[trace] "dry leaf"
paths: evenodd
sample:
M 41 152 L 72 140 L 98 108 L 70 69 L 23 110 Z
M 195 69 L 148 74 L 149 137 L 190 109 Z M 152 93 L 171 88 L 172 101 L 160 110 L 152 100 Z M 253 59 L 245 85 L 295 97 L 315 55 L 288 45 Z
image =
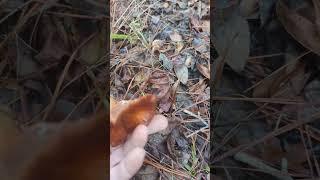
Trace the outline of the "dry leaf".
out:
M 320 45 L 319 47 L 320 39 L 320 35 L 316 24 L 305 17 L 304 17 L 296 12 L 289 9 L 282 0 L 280 0 L 277 4 L 277 14 L 281 22 L 285 28 L 288 33 L 300 43 L 308 49 L 319 55 L 320 55 Z
M 210 79 L 210 70 L 206 67 L 201 64 L 197 63 L 197 68 L 202 75 L 209 79 Z
M 159 55 L 159 59 L 163 64 L 164 68 L 170 71 L 172 70 L 173 66 L 173 65 L 172 61 L 167 58 L 165 54 L 161 53 Z
M 210 33 L 210 21 L 208 20 L 203 20 L 201 24 L 203 32 L 204 31 L 205 32 Z
M 161 71 L 156 71 L 152 73 L 149 79 L 149 83 L 151 83 L 152 84 L 153 94 L 156 94 L 159 101 L 160 112 L 167 112 L 170 108 L 172 104 L 172 100 L 170 92 L 170 85 L 169 78 L 167 74 Z
M 204 79 L 200 79 L 199 82 L 190 87 L 189 92 L 193 93 L 202 94 L 203 94 L 206 88 L 207 88 L 207 84 L 206 84 Z
M 239 72 L 243 71 L 249 55 L 250 45 L 250 35 L 248 23 L 244 18 L 239 15 L 235 11 L 230 15 L 226 17 L 219 17 L 218 15 L 214 22 L 214 27 L 213 35 L 214 33 L 213 39 L 214 38 L 213 42 L 215 42 L 215 46 L 221 58 L 226 60 L 226 62 L 234 71 Z
M 174 33 L 173 31 L 170 35 L 170 39 L 175 42 L 178 42 L 183 40 L 181 35 L 178 33 L 174 31 Z
M 193 28 L 199 32 L 200 32 L 201 26 L 201 24 L 197 16 L 193 15 L 195 16 L 191 16 L 190 18 L 190 22 L 192 27 Z
M 162 40 L 157 39 L 153 41 L 152 44 L 152 50 L 153 54 L 155 51 L 160 51 L 158 50 L 162 49 L 163 45 L 164 45 L 164 41 Z
M 177 42 L 177 43 L 175 51 L 175 54 L 178 54 L 183 48 L 184 47 L 184 43 L 181 41 Z
M 186 85 L 188 80 L 188 77 L 189 75 L 187 66 L 184 64 L 180 64 L 182 65 L 177 65 L 174 67 L 175 73 L 177 77 L 180 81 L 182 83 Z
M 280 68 L 264 79 L 255 87 L 253 93 L 253 97 L 272 97 L 283 88 L 285 84 L 284 83 L 286 82 L 295 75 L 295 73 L 299 68 L 301 65 L 301 63 L 297 63 L 292 65 L 294 66 L 290 68 L 288 67 L 284 68 Z
M 110 98 L 110 142 L 111 146 L 115 147 L 119 145 L 124 142 L 128 135 L 132 133 L 136 126 L 143 123 L 147 123 L 151 120 L 155 113 L 156 107 L 157 98 L 153 95 L 147 95 L 134 100 L 116 102 L 114 99 Z

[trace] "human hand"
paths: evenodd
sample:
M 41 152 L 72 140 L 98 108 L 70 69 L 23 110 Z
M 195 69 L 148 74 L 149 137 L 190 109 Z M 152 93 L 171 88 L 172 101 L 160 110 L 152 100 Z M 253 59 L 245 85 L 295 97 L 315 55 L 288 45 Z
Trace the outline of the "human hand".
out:
M 110 162 L 110 168 L 111 166 L 110 175 L 110 180 L 128 180 L 133 177 L 138 170 L 139 170 L 143 163 L 145 155 L 144 147 L 147 142 L 148 135 L 164 130 L 168 126 L 168 122 L 167 118 L 162 115 L 155 115 L 151 121 L 148 126 L 142 125 L 137 126 L 134 131 L 124 144 L 122 144 L 116 147 L 111 147 Z

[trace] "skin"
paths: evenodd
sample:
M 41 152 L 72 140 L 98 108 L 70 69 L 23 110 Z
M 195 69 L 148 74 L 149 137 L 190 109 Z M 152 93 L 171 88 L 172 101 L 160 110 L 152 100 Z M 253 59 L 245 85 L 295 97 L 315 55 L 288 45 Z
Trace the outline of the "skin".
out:
M 128 180 L 134 176 L 141 167 L 143 163 L 146 153 L 144 149 L 145 144 L 147 143 L 148 135 L 156 133 L 163 130 L 167 128 L 168 124 L 167 118 L 162 115 L 155 115 L 151 121 L 148 126 L 142 125 L 137 126 L 125 143 L 120 145 L 116 147 L 111 147 L 110 162 L 110 180 Z

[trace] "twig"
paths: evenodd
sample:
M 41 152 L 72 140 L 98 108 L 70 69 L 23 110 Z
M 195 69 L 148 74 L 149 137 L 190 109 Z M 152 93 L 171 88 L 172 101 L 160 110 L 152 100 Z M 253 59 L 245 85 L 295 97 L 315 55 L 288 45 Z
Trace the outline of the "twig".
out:
M 205 120 L 200 117 L 201 116 L 196 115 L 190 111 L 186 110 L 184 110 L 182 111 L 189 115 L 194 117 L 202 121 L 202 123 L 206 126 L 208 126 L 208 124 Z

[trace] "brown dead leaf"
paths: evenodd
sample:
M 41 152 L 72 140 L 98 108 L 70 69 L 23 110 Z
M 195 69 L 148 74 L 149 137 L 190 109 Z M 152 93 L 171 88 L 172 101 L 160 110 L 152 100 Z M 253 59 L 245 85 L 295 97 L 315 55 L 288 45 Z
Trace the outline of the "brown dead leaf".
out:
M 309 72 L 305 72 L 305 64 L 302 63 L 298 63 L 300 64 L 296 67 L 292 67 L 295 68 L 292 72 L 293 73 L 288 76 L 289 79 L 288 82 L 282 85 L 279 89 L 274 95 L 273 97 L 276 98 L 281 98 L 288 99 L 292 98 L 297 99 L 297 97 L 305 87 L 306 84 L 310 76 L 310 74 Z
M 197 68 L 201 74 L 210 80 L 210 72 L 209 68 L 208 68 L 203 65 L 199 63 L 197 63 Z
M 316 22 L 312 22 L 307 18 L 299 14 L 295 11 L 289 9 L 283 1 L 284 0 L 280 0 L 277 4 L 277 8 L 276 9 L 278 17 L 288 33 L 300 43 L 308 49 L 319 55 L 320 55 L 320 45 L 319 47 L 320 39 L 320 34 L 316 24 Z M 314 11 L 311 8 L 310 11 Z
M 198 18 L 198 17 L 194 15 L 195 16 L 191 16 L 190 19 L 191 27 L 195 29 L 196 31 L 200 32 L 201 28 L 201 23 Z
M 160 99 L 164 97 L 166 95 L 170 88 L 169 82 L 169 78 L 168 75 L 163 72 L 159 71 L 156 71 L 151 74 L 151 75 L 148 82 L 152 84 L 152 86 L 156 92 L 157 97 Z
M 160 113 L 164 112 L 168 112 L 170 109 L 173 103 L 172 100 L 170 91 L 169 90 L 165 96 L 163 96 L 163 98 L 159 100 L 159 106 L 160 110 L 159 111 Z
M 180 82 L 178 79 L 174 84 L 171 89 L 171 93 L 172 105 L 173 109 L 175 109 L 176 97 L 177 93 L 176 93 L 179 86 Z
M 151 75 L 148 82 L 151 84 L 152 84 L 153 94 L 155 94 L 159 100 L 160 113 L 161 112 L 168 112 L 172 104 L 172 100 L 170 90 L 171 89 L 170 86 L 169 78 L 167 74 L 161 71 L 156 71 L 151 74 Z
M 278 70 L 274 72 L 270 75 L 261 81 L 254 89 L 253 93 L 253 97 L 272 97 L 284 87 L 285 83 L 287 83 L 289 79 L 293 77 L 301 64 L 300 63 L 296 63 L 291 67 L 279 68 Z
M 200 79 L 199 82 L 198 82 L 192 86 L 190 87 L 189 92 L 194 93 L 200 94 L 204 92 L 207 86 L 207 84 L 206 84 L 204 79 Z
M 202 30 L 205 32 L 210 33 L 210 21 L 208 20 L 204 20 L 201 22 Z

